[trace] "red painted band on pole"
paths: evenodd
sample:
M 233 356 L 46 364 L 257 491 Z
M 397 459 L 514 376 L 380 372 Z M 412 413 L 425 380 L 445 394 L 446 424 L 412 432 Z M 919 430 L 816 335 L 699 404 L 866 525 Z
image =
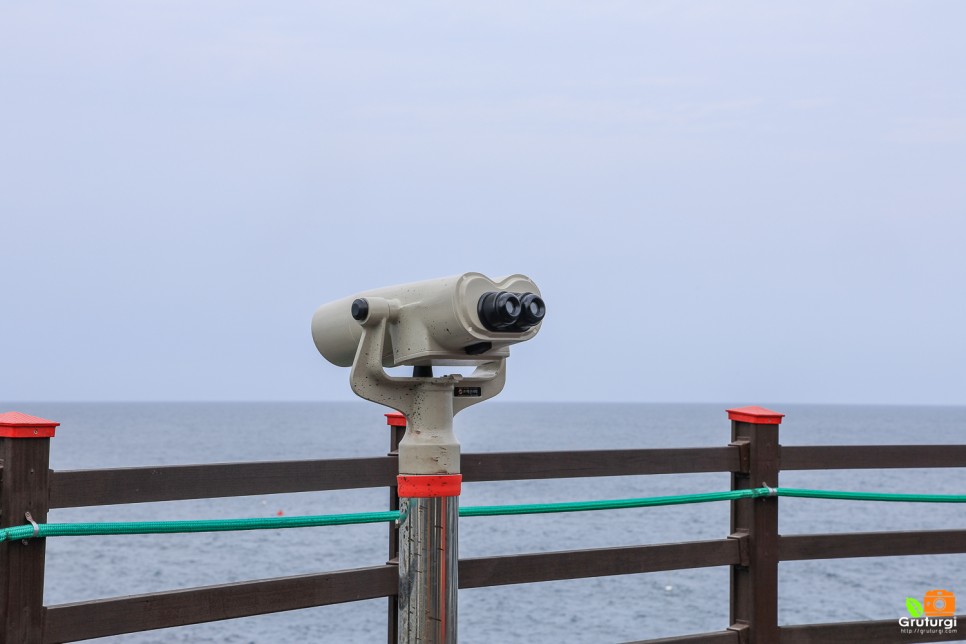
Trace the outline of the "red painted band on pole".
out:
M 449 474 L 447 475 L 401 475 L 397 476 L 398 494 L 399 498 L 427 498 L 460 496 L 461 490 L 461 484 L 462 478 L 461 474 Z
M 756 406 L 745 407 L 726 410 L 728 414 L 728 418 L 733 421 L 755 424 L 759 424 L 780 425 L 784 414 Z

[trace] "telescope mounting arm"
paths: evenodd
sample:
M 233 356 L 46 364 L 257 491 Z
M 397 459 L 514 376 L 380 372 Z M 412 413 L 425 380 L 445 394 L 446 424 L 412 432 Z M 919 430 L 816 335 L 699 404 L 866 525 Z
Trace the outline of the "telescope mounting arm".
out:
M 459 446 L 452 429 L 453 416 L 467 407 L 495 396 L 502 391 L 506 380 L 506 366 L 504 358 L 482 363 L 468 376 L 453 374 L 437 377 L 393 377 L 384 371 L 383 358 L 388 327 L 398 313 L 399 305 L 397 301 L 367 297 L 368 311 L 365 319 L 361 320 L 362 334 L 351 368 L 350 383 L 353 391 L 362 398 L 387 406 L 404 414 L 407 419 L 407 431 L 399 447 L 400 473 L 418 475 L 459 474 Z

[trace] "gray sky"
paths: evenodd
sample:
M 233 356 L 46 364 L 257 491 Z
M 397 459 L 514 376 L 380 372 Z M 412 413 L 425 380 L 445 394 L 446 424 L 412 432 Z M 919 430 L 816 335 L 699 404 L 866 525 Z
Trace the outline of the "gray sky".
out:
M 318 356 L 307 329 L 315 306 L 360 290 L 473 270 L 495 275 L 524 272 L 541 284 L 550 313 L 538 338 L 514 350 L 503 400 L 966 403 L 966 38 L 966 5 L 959 2 L 511 2 L 477 3 L 165 2 L 4 3 L 0 10 L 0 361 L 0 400 L 349 400 L 348 373 Z M 593 312 L 606 304 L 623 312 L 616 318 Z

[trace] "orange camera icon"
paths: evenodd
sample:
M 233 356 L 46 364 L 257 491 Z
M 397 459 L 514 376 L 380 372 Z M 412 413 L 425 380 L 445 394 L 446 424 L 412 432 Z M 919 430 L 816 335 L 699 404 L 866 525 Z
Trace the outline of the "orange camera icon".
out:
M 946 590 L 931 590 L 925 593 L 924 602 L 924 612 L 925 616 L 935 617 L 950 616 L 955 615 L 955 594 Z

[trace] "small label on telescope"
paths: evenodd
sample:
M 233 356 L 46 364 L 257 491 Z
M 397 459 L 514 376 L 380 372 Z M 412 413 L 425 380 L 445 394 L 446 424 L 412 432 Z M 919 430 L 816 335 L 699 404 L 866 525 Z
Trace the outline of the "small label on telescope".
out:
M 454 387 L 454 397 L 481 397 L 482 394 L 481 387 Z

